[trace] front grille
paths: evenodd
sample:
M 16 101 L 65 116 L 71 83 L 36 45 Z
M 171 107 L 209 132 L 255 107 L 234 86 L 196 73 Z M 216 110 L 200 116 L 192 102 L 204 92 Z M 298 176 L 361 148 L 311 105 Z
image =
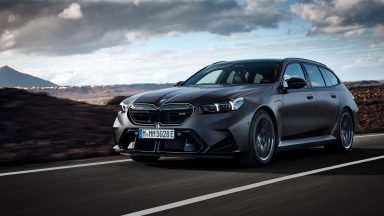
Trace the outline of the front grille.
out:
M 152 104 L 133 104 L 129 109 L 128 114 L 133 123 L 137 124 L 148 125 L 152 125 L 155 123 L 159 123 L 165 125 L 177 125 L 182 124 L 193 114 L 194 108 L 191 104 L 181 103 L 173 104 L 165 104 L 159 107 Z
M 157 117 L 157 114 L 158 110 L 157 109 L 153 104 L 134 104 L 129 108 L 129 112 L 128 113 L 130 118 L 134 123 L 143 124 L 153 124 L 154 122 L 158 122 L 156 121 Z

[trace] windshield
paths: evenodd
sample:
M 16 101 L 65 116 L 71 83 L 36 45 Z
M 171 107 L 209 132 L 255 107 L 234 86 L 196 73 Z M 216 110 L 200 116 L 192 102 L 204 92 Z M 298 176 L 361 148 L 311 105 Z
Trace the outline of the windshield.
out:
M 248 62 L 250 63 L 245 63 L 229 65 L 215 65 L 209 66 L 203 69 L 184 82 L 183 86 L 198 85 L 213 85 L 250 84 L 271 83 L 275 81 L 279 67 L 279 62 Z

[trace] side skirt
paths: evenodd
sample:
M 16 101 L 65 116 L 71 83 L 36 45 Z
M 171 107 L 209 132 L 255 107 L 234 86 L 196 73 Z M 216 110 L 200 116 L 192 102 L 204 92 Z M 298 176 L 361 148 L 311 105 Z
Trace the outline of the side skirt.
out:
M 289 149 L 294 148 L 302 148 L 313 147 L 322 146 L 326 144 L 333 143 L 331 142 L 336 141 L 336 137 L 335 137 L 331 135 L 327 135 L 325 136 L 320 136 L 305 138 L 296 139 L 286 140 L 280 141 L 277 151 Z

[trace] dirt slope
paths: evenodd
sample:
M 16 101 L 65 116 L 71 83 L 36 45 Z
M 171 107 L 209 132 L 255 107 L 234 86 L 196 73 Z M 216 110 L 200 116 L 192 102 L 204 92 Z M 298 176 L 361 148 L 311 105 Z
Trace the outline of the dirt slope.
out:
M 81 103 L 63 99 L 54 98 L 42 93 L 38 94 L 16 89 L 0 89 L 0 162 L 18 162 L 22 163 L 32 161 L 44 161 L 68 159 L 72 159 L 111 154 L 112 138 L 112 126 L 117 109 L 115 109 Z

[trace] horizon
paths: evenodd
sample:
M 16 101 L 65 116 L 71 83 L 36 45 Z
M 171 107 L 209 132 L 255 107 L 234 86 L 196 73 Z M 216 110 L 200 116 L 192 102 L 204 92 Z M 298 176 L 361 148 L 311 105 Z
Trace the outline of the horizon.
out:
M 343 82 L 366 80 L 384 80 L 384 26 L 382 22 L 384 18 L 384 0 L 365 1 L 361 0 L 307 1 L 280 0 L 268 1 L 234 0 L 213 1 L 203 0 L 166 1 L 114 0 L 110 1 L 102 0 L 56 1 L 42 0 L 37 2 L 5 0 L 0 6 L 2 28 L 0 30 L 0 65 L 6 65 L 18 71 L 50 81 L 61 86 L 108 85 L 150 83 L 160 84 L 171 83 L 186 79 L 200 69 L 214 62 L 247 59 L 296 57 L 309 59 L 323 63 L 332 69 Z
M 144 82 L 140 83 L 133 83 L 113 84 L 75 84 L 59 85 L 55 83 L 57 86 L 53 86 L 49 87 L 49 86 L 44 87 L 40 86 L 27 87 L 23 86 L 17 86 L 11 88 L 24 89 L 51 89 L 62 88 L 83 87 L 101 87 L 116 86 L 120 85 L 124 86 L 124 85 L 128 86 L 141 85 L 172 85 L 175 83 L 167 82 L 163 82 L 159 83 L 153 82 Z M 376 82 L 374 81 L 381 82 L 379 83 L 384 82 L 384 79 L 368 80 L 362 79 L 364 80 L 360 80 L 346 81 L 340 80 L 344 83 L 369 82 Z M 0 69 L 6 67 L 16 71 L 17 72 L 25 74 L 30 75 L 30 74 L 25 73 L 13 68 L 8 65 L 3 65 L 5 66 L 0 67 Z M 10 88 L 8 87 L 1 87 L 0 85 L 0 89 L 3 88 Z M 41 79 L 43 78 L 35 76 L 33 76 Z

